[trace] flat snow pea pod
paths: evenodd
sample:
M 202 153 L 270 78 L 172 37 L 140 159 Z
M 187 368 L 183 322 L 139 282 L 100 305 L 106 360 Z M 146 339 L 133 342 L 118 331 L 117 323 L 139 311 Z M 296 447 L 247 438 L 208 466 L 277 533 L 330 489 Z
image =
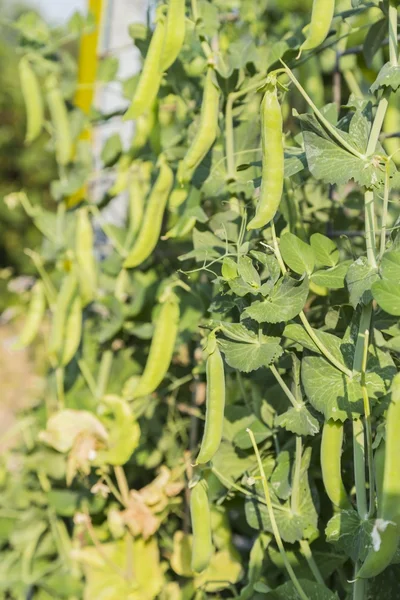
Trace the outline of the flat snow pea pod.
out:
M 155 247 L 160 236 L 164 212 L 173 183 L 173 172 L 166 162 L 162 160 L 158 177 L 151 192 L 140 231 L 133 247 L 124 262 L 123 267 L 128 268 L 136 267 L 149 257 Z
M 157 23 L 154 31 L 151 40 L 137 87 L 131 104 L 124 116 L 124 120 L 135 119 L 147 111 L 152 105 L 157 95 L 161 81 L 162 75 L 160 64 L 163 49 L 165 30 L 165 23 L 160 19 Z
M 15 350 L 21 349 L 31 344 L 38 333 L 46 310 L 46 303 L 45 288 L 42 281 L 38 281 L 33 288 L 30 302 L 27 317 L 21 333 L 14 347 Z
M 218 133 L 219 102 L 220 92 L 215 81 L 214 69 L 209 65 L 207 72 L 205 83 L 199 125 L 196 134 L 185 156 L 179 165 L 177 179 L 182 184 L 188 183 L 191 179 L 194 172 L 211 148 L 214 143 Z
M 156 324 L 145 368 L 136 388 L 133 393 L 133 399 L 150 394 L 156 389 L 164 378 L 170 365 L 178 332 L 179 318 L 180 314 L 178 297 L 171 291 L 163 300 Z
M 160 65 L 161 71 L 167 70 L 175 61 L 179 54 L 184 42 L 185 34 L 185 0 L 169 0 L 166 24 L 166 29 Z
M 211 533 L 211 516 L 208 495 L 208 486 L 205 480 L 201 479 L 191 490 L 190 503 L 190 507 L 193 535 L 192 554 L 191 567 L 194 572 L 199 573 L 203 571 L 208 565 L 213 552 L 212 538 Z
M 77 295 L 72 302 L 70 310 L 66 320 L 63 346 L 61 355 L 60 366 L 66 366 L 72 359 L 75 355 L 80 345 L 82 329 L 82 303 L 81 298 Z
M 345 509 L 351 507 L 347 494 L 342 481 L 341 472 L 341 460 L 343 437 L 343 423 L 330 419 L 324 425 L 322 435 L 320 456 L 323 481 L 326 493 L 334 505 L 340 508 Z
M 26 110 L 27 126 L 25 141 L 28 144 L 35 140 L 40 134 L 42 130 L 44 122 L 44 108 L 42 95 L 38 79 L 28 59 L 24 57 L 19 61 L 19 74 L 22 93 Z
M 256 215 L 248 224 L 247 229 L 259 229 L 266 226 L 274 217 L 278 209 L 282 197 L 284 178 L 284 152 L 282 130 L 283 125 L 281 108 L 278 99 L 276 85 L 273 83 L 269 83 L 261 105 L 261 125 L 262 147 L 262 180 L 259 200 L 257 204 Z
M 96 286 L 97 274 L 96 263 L 94 253 L 94 238 L 92 226 L 87 208 L 82 208 L 78 210 L 75 240 L 75 252 L 78 269 L 78 275 L 81 297 L 84 305 L 90 303 L 94 298 L 96 291 Z
M 54 75 L 50 75 L 46 81 L 46 96 L 55 137 L 55 145 L 57 162 L 62 166 L 66 166 L 70 162 L 73 151 L 73 145 L 67 108 L 58 83 L 57 79 Z
M 204 433 L 199 454 L 196 460 L 196 464 L 204 464 L 211 460 L 220 446 L 222 436 L 225 401 L 225 380 L 223 360 L 216 341 L 215 333 L 212 332 L 209 336 L 207 347 L 209 354 L 206 366 L 207 387 L 206 398 L 206 420 Z
M 311 19 L 306 39 L 299 50 L 311 50 L 316 48 L 324 42 L 329 32 L 335 9 L 335 0 L 314 0 L 313 5 Z
M 61 351 L 64 337 L 66 320 L 72 303 L 75 297 L 77 286 L 77 278 L 73 273 L 69 273 L 64 279 L 57 297 L 57 299 L 54 311 L 49 346 L 49 355 L 58 356 Z

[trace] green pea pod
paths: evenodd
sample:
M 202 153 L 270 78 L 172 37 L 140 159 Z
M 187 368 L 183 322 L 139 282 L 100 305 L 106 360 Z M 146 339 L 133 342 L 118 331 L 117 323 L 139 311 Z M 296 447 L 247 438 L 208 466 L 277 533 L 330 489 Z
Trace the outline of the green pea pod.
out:
M 16 350 L 24 348 L 32 343 L 39 331 L 46 309 L 46 303 L 45 288 L 42 281 L 38 281 L 33 288 L 27 316 L 23 329 L 16 343 L 13 348 Z
M 213 552 L 212 538 L 211 533 L 211 517 L 208 496 L 208 485 L 203 478 L 192 488 L 190 498 L 190 507 L 193 535 L 192 554 L 191 567 L 194 572 L 199 573 L 203 571 L 208 565 Z
M 209 65 L 207 72 L 204 89 L 200 119 L 199 126 L 192 143 L 182 161 L 180 162 L 178 170 L 178 181 L 182 184 L 188 183 L 191 179 L 193 174 L 213 145 L 217 136 L 218 132 L 219 102 L 220 92 L 214 80 L 214 69 Z
M 46 81 L 46 96 L 55 137 L 55 145 L 57 162 L 62 166 L 66 166 L 71 160 L 73 149 L 73 145 L 67 109 L 57 79 L 54 75 L 50 75 Z
M 281 108 L 278 99 L 276 85 L 270 82 L 264 96 L 261 106 L 262 163 L 262 180 L 259 200 L 257 204 L 256 215 L 248 224 L 247 229 L 259 229 L 266 226 L 274 217 L 278 209 L 282 197 L 284 177 L 284 152 L 282 130 L 283 125 Z
M 82 303 L 81 298 L 77 295 L 72 302 L 70 310 L 66 320 L 63 346 L 61 356 L 60 366 L 66 366 L 72 359 L 75 355 L 80 345 L 82 329 Z
M 375 523 L 374 531 L 375 535 L 374 547 L 370 550 L 357 576 L 361 578 L 369 578 L 374 577 L 381 573 L 391 562 L 399 544 L 400 538 L 400 464 L 398 459 L 400 452 L 400 438 L 399 434 L 400 424 L 400 372 L 393 378 L 391 400 L 386 417 L 386 434 L 383 481 L 380 507 L 378 503 L 378 518 Z
M 158 387 L 164 378 L 169 368 L 173 353 L 177 335 L 180 315 L 178 298 L 174 293 L 170 293 L 163 301 L 157 320 L 145 368 L 136 388 L 133 393 L 133 399 L 150 394 Z
M 341 460 L 343 437 L 343 423 L 330 419 L 324 424 L 322 436 L 320 456 L 323 481 L 326 493 L 334 505 L 340 508 L 345 509 L 352 508 L 342 481 L 341 472 Z
M 211 460 L 220 446 L 222 436 L 225 401 L 225 380 L 223 360 L 216 341 L 215 333 L 211 332 L 208 341 L 208 347 L 209 355 L 206 366 L 207 387 L 206 398 L 206 420 L 204 433 L 199 454 L 196 460 L 196 464 L 204 464 Z
M 400 93 L 398 92 L 393 95 L 393 101 L 388 106 L 384 123 L 384 130 L 386 134 L 394 134 L 400 131 L 400 112 L 399 107 Z M 384 145 L 386 150 L 389 155 L 393 155 L 393 161 L 398 167 L 400 164 L 400 146 L 398 137 L 389 137 L 384 140 Z
M 163 47 L 160 64 L 161 71 L 165 71 L 174 63 L 178 56 L 183 45 L 185 34 L 185 0 L 169 0 L 166 25 L 166 29 Z
M 78 270 L 78 275 L 80 290 L 80 294 L 84 305 L 90 303 L 95 298 L 97 276 L 96 263 L 94 255 L 94 240 L 93 231 L 87 207 L 78 210 L 75 239 L 75 251 Z
M 159 174 L 150 195 L 140 232 L 132 249 L 129 253 L 123 265 L 124 268 L 131 268 L 139 265 L 150 256 L 156 245 L 159 239 L 162 225 L 162 221 L 165 209 L 172 186 L 174 177 L 171 169 L 165 161 L 162 160 Z
M 35 140 L 42 132 L 44 121 L 44 111 L 42 95 L 38 79 L 27 58 L 22 58 L 19 63 L 19 74 L 22 93 L 26 110 L 27 126 L 25 141 L 28 144 Z
M 307 38 L 301 46 L 300 51 L 305 50 L 311 50 L 316 48 L 324 42 L 329 32 L 335 9 L 335 0 L 314 0 L 313 3 L 312 13 Z
M 56 305 L 54 311 L 49 346 L 49 354 L 56 358 L 60 355 L 64 338 L 65 326 L 70 307 L 75 297 L 77 286 L 77 281 L 76 277 L 73 273 L 69 273 L 64 279 L 57 297 Z
M 379 507 L 382 506 L 383 484 L 384 475 L 385 453 L 385 443 L 383 439 L 379 446 L 376 450 L 374 454 L 375 480 L 376 487 L 377 503 Z
M 138 84 L 131 104 L 124 116 L 124 120 L 135 119 L 147 111 L 154 101 L 157 95 L 161 81 L 162 75 L 160 68 L 160 62 L 162 54 L 164 42 L 165 26 L 163 20 L 159 20 L 156 25 L 144 63 Z

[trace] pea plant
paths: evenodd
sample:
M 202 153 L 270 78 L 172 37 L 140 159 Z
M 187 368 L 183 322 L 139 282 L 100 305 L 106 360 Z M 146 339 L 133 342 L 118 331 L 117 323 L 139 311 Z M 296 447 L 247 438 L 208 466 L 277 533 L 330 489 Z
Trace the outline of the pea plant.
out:
M 59 176 L 51 185 L 53 208 L 31 203 L 28 188 L 5 198 L 10 209 L 25 211 L 44 237 L 40 249 L 26 249 L 37 272 L 37 280 L 18 302 L 30 302 L 16 347 L 43 348 L 47 381 L 36 405 L 19 418 L 20 443 L 9 449 L 2 466 L 0 588 L 4 598 L 171 600 L 234 598 L 242 600 L 314 600 L 395 598 L 400 592 L 400 385 L 399 364 L 400 337 L 399 124 L 398 0 L 258 0 L 167 0 L 149 12 L 147 25 L 131 23 L 129 31 L 144 60 L 139 74 L 124 81 L 118 78 L 118 59 L 106 55 L 97 66 L 97 85 L 118 80 L 130 105 L 119 114 L 105 114 L 93 106 L 94 58 L 88 69 L 99 14 L 72 17 L 65 31 L 49 29 L 39 18 L 27 12 L 13 25 L 20 37 L 20 80 L 26 107 L 26 144 L 47 136 L 47 160 L 56 160 Z M 102 148 L 100 173 L 93 165 L 90 139 L 98 125 L 116 117 L 135 122 L 135 133 L 127 149 L 115 133 Z M 117 226 L 106 221 L 103 210 L 116 197 L 126 206 L 126 224 Z M 80 39 L 81 57 L 77 68 L 64 43 Z M 93 189 L 102 172 L 113 180 L 99 200 Z

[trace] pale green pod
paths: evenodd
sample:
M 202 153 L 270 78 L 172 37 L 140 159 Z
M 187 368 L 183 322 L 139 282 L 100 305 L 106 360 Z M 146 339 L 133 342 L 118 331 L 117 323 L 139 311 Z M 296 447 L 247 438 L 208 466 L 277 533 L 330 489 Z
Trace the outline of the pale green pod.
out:
M 163 20 L 159 20 L 154 31 L 143 66 L 139 81 L 131 104 L 124 116 L 124 120 L 135 119 L 147 111 L 152 105 L 157 95 L 161 81 L 162 73 L 160 66 L 164 42 L 165 28 Z
M 172 292 L 163 302 L 158 316 L 145 368 L 136 388 L 133 393 L 133 399 L 150 394 L 157 389 L 168 371 L 172 358 L 178 331 L 179 319 L 180 314 L 178 297 Z
M 168 9 L 166 23 L 166 29 L 160 65 L 161 71 L 165 71 L 174 63 L 178 56 L 183 45 L 185 34 L 185 0 L 169 0 L 168 5 Z
M 94 253 L 94 238 L 92 226 L 87 208 L 82 208 L 78 210 L 75 240 L 75 252 L 78 269 L 78 275 L 81 297 L 84 305 L 90 303 L 94 298 L 96 293 L 97 275 L 96 263 Z
M 65 326 L 64 339 L 61 357 L 60 366 L 66 366 L 73 359 L 79 347 L 81 339 L 82 329 L 82 302 L 80 296 L 76 296 L 73 301 L 68 315 L 66 321 Z
M 50 75 L 46 81 L 46 97 L 54 133 L 55 141 L 56 158 L 59 165 L 65 166 L 71 161 L 73 150 L 73 144 L 67 108 L 58 83 L 57 79 L 54 75 Z
M 264 95 L 261 106 L 261 127 L 262 149 L 262 179 L 260 192 L 260 196 L 258 200 L 255 217 L 248 223 L 247 230 L 260 229 L 266 226 L 274 217 L 279 207 L 283 192 L 284 174 L 284 151 L 282 130 L 283 126 L 281 107 L 278 100 L 276 85 L 270 85 Z
M 214 80 L 214 68 L 208 67 L 204 89 L 199 125 L 195 136 L 185 156 L 179 165 L 177 179 L 182 184 L 188 183 L 192 178 L 193 174 L 213 145 L 218 134 L 219 100 L 220 92 Z
M 25 142 L 28 144 L 35 140 L 42 132 L 44 121 L 44 110 L 42 94 L 37 76 L 26 58 L 22 58 L 19 63 L 19 73 L 21 88 L 25 106 L 27 123 Z
M 69 273 L 64 279 L 57 297 L 56 305 L 54 310 L 51 329 L 49 347 L 49 354 L 55 357 L 58 356 L 61 351 L 64 338 L 65 327 L 68 314 L 76 293 L 77 287 L 77 278 L 73 273 Z
M 314 0 L 313 5 L 311 19 L 306 39 L 299 50 L 311 50 L 316 48 L 324 42 L 329 32 L 335 9 L 335 0 Z
M 213 457 L 217 451 L 220 445 L 222 437 L 224 415 L 225 399 L 225 380 L 223 360 L 215 339 L 215 334 L 211 333 L 209 337 L 209 345 L 211 352 L 207 360 L 206 369 L 207 384 L 206 399 L 206 420 L 204 433 L 199 454 L 196 460 L 196 464 L 203 464 L 209 462 Z
M 21 349 L 31 344 L 39 332 L 41 324 L 42 323 L 46 308 L 46 298 L 44 285 L 42 281 L 38 281 L 33 288 L 27 316 L 24 326 L 18 339 L 13 348 L 16 350 Z
M 213 551 L 211 528 L 211 516 L 208 497 L 208 485 L 203 478 L 192 487 L 190 498 L 190 509 L 193 533 L 192 554 L 191 566 L 193 571 L 197 573 L 204 571 L 209 564 Z
M 160 237 L 163 216 L 168 199 L 173 183 L 173 172 L 167 163 L 162 161 L 159 174 L 150 195 L 140 231 L 133 247 L 124 262 L 123 267 L 130 268 L 138 266 L 151 255 Z
M 330 419 L 324 425 L 322 435 L 320 455 L 322 476 L 326 493 L 334 505 L 343 509 L 350 509 L 351 505 L 342 481 L 341 470 L 341 459 L 343 439 L 343 423 Z

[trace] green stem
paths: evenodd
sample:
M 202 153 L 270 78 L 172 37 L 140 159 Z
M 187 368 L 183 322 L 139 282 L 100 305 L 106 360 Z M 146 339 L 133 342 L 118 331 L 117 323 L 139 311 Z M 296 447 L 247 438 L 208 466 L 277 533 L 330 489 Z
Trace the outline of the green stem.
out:
M 83 377 L 93 396 L 96 397 L 96 383 L 90 370 L 86 363 L 83 359 L 79 359 L 81 360 L 78 360 L 78 365 Z
M 302 553 L 306 559 L 310 569 L 316 580 L 318 584 L 325 585 L 325 583 L 320 571 L 315 561 L 309 544 L 307 540 L 300 540 L 300 547 Z
M 397 38 L 398 22 L 397 6 L 390 0 L 389 1 L 389 9 L 388 13 L 389 19 L 389 49 L 390 61 L 391 65 L 397 67 L 398 65 L 398 42 Z
M 354 356 L 353 361 L 353 373 L 361 373 L 363 365 L 364 349 L 366 338 L 365 333 L 369 331 L 371 321 L 372 311 L 372 303 L 367 304 L 369 305 L 363 306 L 361 314 L 360 319 L 356 344 Z
M 302 404 L 297 401 L 297 400 L 288 387 L 279 373 L 277 369 L 274 364 L 270 364 L 270 369 L 281 388 L 295 409 L 297 409 L 301 408 Z
M 391 91 L 390 87 L 384 89 L 384 91 L 378 105 L 373 124 L 371 130 L 366 151 L 366 155 L 369 156 L 373 154 L 376 148 L 382 128 L 388 105 L 388 103 Z
M 390 191 L 390 181 L 389 177 L 390 173 L 389 169 L 391 163 L 387 162 L 385 172 L 385 176 L 384 195 L 382 212 L 381 227 L 381 234 L 380 245 L 379 260 L 381 260 L 385 251 L 386 247 L 387 220 L 388 212 L 388 207 Z
M 256 456 L 262 483 L 269 516 L 276 543 L 288 574 L 301 600 L 309 600 L 296 576 L 286 554 L 274 514 L 266 477 L 261 458 L 255 439 L 253 432 L 248 428 L 247 431 L 250 437 Z
M 373 449 L 372 445 L 373 441 L 372 436 L 372 430 L 370 404 L 368 395 L 366 379 L 366 375 L 369 341 L 369 331 L 368 328 L 365 332 L 364 354 L 363 356 L 361 376 L 361 385 L 364 405 L 365 423 L 367 450 L 368 471 L 369 477 L 369 506 L 368 517 L 371 517 L 374 511 L 375 503 L 375 472 L 373 456 Z M 372 310 L 372 304 L 371 306 L 371 312 Z
M 201 46 L 206 57 L 208 60 L 213 55 L 212 51 L 209 45 L 206 40 L 205 40 L 201 38 L 200 39 Z M 192 10 L 193 18 L 195 25 L 196 26 L 199 16 L 197 4 L 197 0 L 191 0 L 191 6 Z
M 346 70 L 342 73 L 348 87 L 350 91 L 355 97 L 359 98 L 363 98 L 363 94 L 353 72 L 349 69 L 350 70 Z
M 124 505 L 127 506 L 129 505 L 129 486 L 122 466 L 118 465 L 114 467 L 114 471 L 116 478 L 118 486 L 119 491 Z
M 375 227 L 374 197 L 374 194 L 372 190 L 367 190 L 364 195 L 365 226 L 365 238 L 366 242 L 367 258 L 369 263 L 372 268 L 377 268 L 376 257 Z
M 288 66 L 281 60 L 287 74 L 314 112 L 318 119 L 335 139 L 339 142 L 340 145 L 353 155 L 364 161 L 366 157 L 350 144 L 339 134 L 337 129 L 327 120 L 317 107 L 296 78 Z
M 302 440 L 301 436 L 296 436 L 295 464 L 294 469 L 292 489 L 291 502 L 291 508 L 294 515 L 299 514 L 300 510 L 300 485 L 301 471 L 302 449 Z
M 96 395 L 99 399 L 104 395 L 107 385 L 110 374 L 112 363 L 113 358 L 113 354 L 111 350 L 107 350 L 107 351 L 103 353 L 100 365 L 98 376 L 97 384 Z
M 359 578 L 354 581 L 353 590 L 353 600 L 365 600 L 366 596 L 367 588 L 367 580 L 360 578 Z M 355 565 L 355 573 L 357 573 L 359 569 L 360 565 L 358 562 Z
M 365 464 L 364 432 L 363 423 L 361 419 L 355 419 L 353 422 L 353 450 L 354 462 L 355 478 L 356 494 L 357 510 L 359 515 L 362 520 L 366 520 L 368 513 L 366 495 Z
M 60 410 L 64 409 L 65 405 L 64 384 L 64 368 L 62 367 L 57 367 L 55 372 L 56 380 L 57 393 L 58 405 L 58 410 Z

